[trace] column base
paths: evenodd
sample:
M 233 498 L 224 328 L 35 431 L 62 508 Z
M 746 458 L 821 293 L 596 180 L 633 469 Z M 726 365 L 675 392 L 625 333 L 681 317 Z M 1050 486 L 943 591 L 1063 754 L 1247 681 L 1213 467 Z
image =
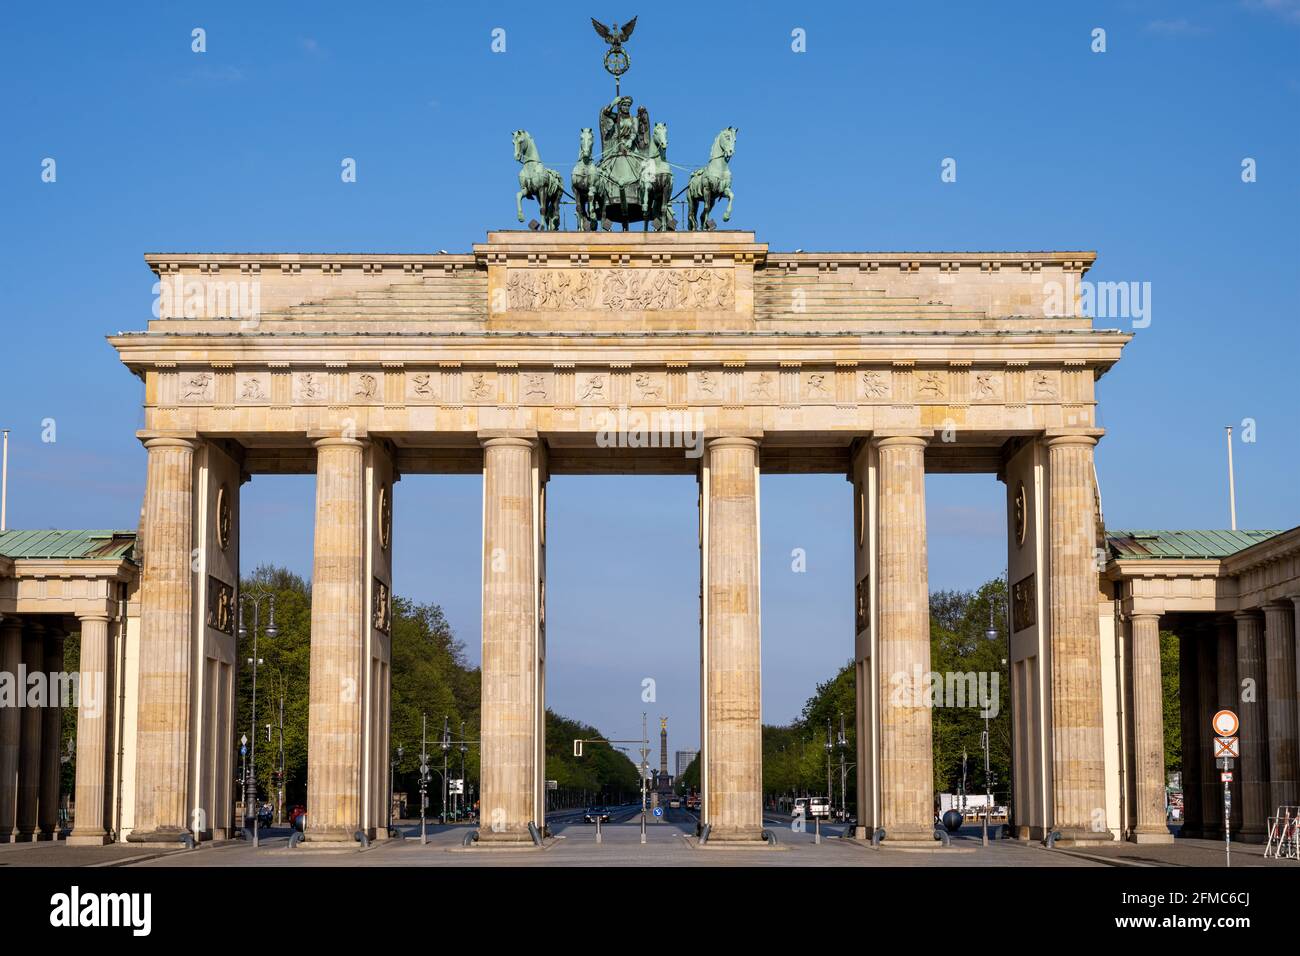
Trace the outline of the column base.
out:
M 1267 842 L 1267 831 L 1262 830 L 1243 830 L 1239 832 L 1232 832 L 1231 837 L 1234 842 L 1253 844 L 1263 844 Z M 1220 834 L 1218 839 L 1222 840 L 1222 834 Z
M 477 839 L 473 842 L 478 844 L 513 845 L 530 847 L 534 845 L 533 839 L 527 830 L 508 829 L 503 831 L 494 831 L 490 827 L 486 828 L 479 828 L 477 832 Z
M 879 845 L 883 847 L 934 847 L 939 848 L 943 845 L 935 838 L 936 827 L 922 828 L 892 829 L 885 827 L 885 836 Z
M 355 839 L 356 834 L 360 828 L 352 829 L 333 828 L 325 829 L 319 829 L 313 828 L 304 834 L 303 845 L 318 844 L 316 845 L 347 846 L 360 847 L 361 843 Z
M 105 833 L 77 833 L 74 829 L 74 832 L 68 836 L 64 842 L 70 846 L 101 846 L 108 845 L 113 842 L 110 837 Z
M 765 844 L 762 828 L 741 827 L 722 829 L 711 827 L 706 845 L 723 844 Z
M 181 843 L 184 836 L 193 836 L 188 829 L 176 827 L 160 827 L 152 830 L 133 830 L 126 838 L 127 842 L 133 844 L 176 845 Z
M 1053 845 L 1064 847 L 1084 847 L 1115 842 L 1115 836 L 1108 830 L 1098 832 L 1087 828 L 1076 828 L 1058 827 L 1053 831 L 1061 833 Z
M 1153 829 L 1138 829 L 1129 836 L 1129 842 L 1148 845 L 1157 844 L 1171 844 L 1175 841 L 1173 835 L 1165 828 Z
M 17 843 L 33 843 L 39 841 L 40 837 L 38 832 L 33 831 L 31 832 L 19 832 L 14 834 L 12 842 Z

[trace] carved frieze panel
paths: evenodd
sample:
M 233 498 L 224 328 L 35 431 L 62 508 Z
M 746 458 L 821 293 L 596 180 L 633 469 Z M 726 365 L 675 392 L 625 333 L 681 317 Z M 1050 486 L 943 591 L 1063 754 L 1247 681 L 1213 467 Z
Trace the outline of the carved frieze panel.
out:
M 1027 400 L 1032 401 L 1059 401 L 1061 394 L 1060 370 L 1052 370 L 1036 369 L 1027 371 Z
M 233 635 L 235 626 L 234 587 L 211 575 L 208 577 L 206 622 L 208 627 L 228 635 Z
M 633 371 L 631 374 L 632 398 L 635 402 L 661 404 L 665 399 L 667 388 L 666 373 L 655 371 Z
M 704 368 L 692 371 L 689 376 L 688 395 L 688 401 L 693 404 L 709 404 L 721 402 L 724 394 L 723 385 L 723 372 L 719 369 Z
M 746 400 L 751 403 L 760 404 L 777 401 L 779 388 L 778 373 L 774 370 L 764 370 L 758 371 L 750 370 L 745 373 L 746 380 L 745 384 Z
M 1014 584 L 1012 588 L 1012 625 L 1013 633 L 1017 633 L 1036 624 L 1036 588 L 1035 575 L 1032 573 Z
M 350 403 L 359 404 L 382 401 L 382 381 L 378 372 L 373 371 L 350 372 L 348 384 L 348 399 Z
M 236 378 L 234 399 L 237 404 L 265 404 L 271 402 L 271 372 L 245 372 L 237 373 Z
M 439 397 L 440 376 L 437 370 L 419 369 L 408 370 L 405 376 L 405 396 L 407 401 L 415 403 L 437 401 Z
M 292 399 L 295 404 L 322 404 L 330 401 L 330 378 L 327 372 L 316 371 L 292 373 Z
M 214 372 L 207 370 L 182 370 L 178 375 L 177 399 L 180 404 L 212 404 L 215 399 L 216 390 L 215 385 L 216 378 Z
M 869 403 L 874 402 L 889 401 L 892 397 L 892 377 L 889 369 L 870 369 L 860 372 L 857 378 L 858 394 L 861 400 Z
M 803 400 L 811 403 L 830 401 L 834 399 L 834 386 L 833 371 L 825 369 L 804 371 L 802 395 Z
M 577 403 L 598 405 L 603 404 L 609 404 L 612 400 L 611 376 L 608 372 L 598 371 L 580 371 L 575 374 L 575 399 Z
M 582 268 L 522 268 L 509 270 L 506 282 L 507 301 L 510 311 L 643 311 L 732 310 L 735 301 L 734 274 L 728 270 L 701 268 L 623 268 L 602 269 Z
M 974 402 L 1002 402 L 1005 394 L 1005 378 L 1001 371 L 993 369 L 974 369 L 971 373 L 970 400 Z
M 462 373 L 461 394 L 463 400 L 472 403 L 492 402 L 496 401 L 497 391 L 497 373 L 489 371 L 481 371 L 469 370 Z

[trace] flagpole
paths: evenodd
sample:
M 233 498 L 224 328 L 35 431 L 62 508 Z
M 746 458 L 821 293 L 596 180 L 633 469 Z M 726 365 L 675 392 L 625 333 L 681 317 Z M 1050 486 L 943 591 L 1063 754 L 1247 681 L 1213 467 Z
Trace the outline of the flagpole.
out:
M 0 465 L 0 532 L 7 530 L 7 491 L 8 439 L 10 430 L 6 428 L 3 432 L 3 461 Z
M 1237 523 L 1235 497 L 1235 482 L 1233 462 L 1232 437 L 1232 426 L 1226 426 L 1228 471 L 1229 483 L 1229 497 L 1231 530 L 1237 530 Z

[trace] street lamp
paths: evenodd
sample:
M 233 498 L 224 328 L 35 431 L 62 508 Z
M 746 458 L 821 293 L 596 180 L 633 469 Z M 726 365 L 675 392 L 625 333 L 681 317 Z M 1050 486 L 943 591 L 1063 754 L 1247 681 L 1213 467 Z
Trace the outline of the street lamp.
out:
M 467 753 L 469 748 L 467 740 L 465 738 L 465 721 L 462 720 L 460 726 L 460 735 L 461 739 L 459 748 L 461 757 L 460 790 L 457 803 L 457 820 L 462 815 L 461 812 L 465 806 L 466 789 L 465 776 L 465 762 Z
M 449 724 L 449 717 L 444 715 L 444 727 L 441 745 L 444 757 L 444 764 L 442 776 L 443 787 L 442 808 L 442 824 L 447 824 L 448 786 L 447 772 L 449 751 L 452 747 Z
M 247 822 L 250 808 L 257 798 L 257 791 L 255 774 L 257 710 L 257 668 L 264 662 L 258 655 L 258 645 L 261 603 L 265 599 L 268 603 L 268 621 L 265 631 L 267 637 L 273 639 L 279 635 L 275 622 L 275 594 L 270 592 L 255 594 L 241 594 L 239 599 L 238 632 L 239 639 L 246 639 L 249 633 L 245 625 L 244 609 L 246 605 L 252 605 L 253 621 L 253 656 L 246 660 L 253 673 L 252 694 L 252 711 L 250 724 L 251 736 L 245 783 L 245 821 Z M 255 808 L 252 813 L 253 827 L 253 844 L 256 848 L 260 845 L 258 815 Z
M 988 847 L 988 830 L 992 804 L 992 790 L 990 780 L 990 753 L 989 710 L 986 706 L 984 713 L 985 728 L 983 733 L 984 767 L 986 790 L 986 801 L 982 834 L 982 843 L 983 847 Z M 989 605 L 989 626 L 985 636 L 991 641 L 995 641 L 999 637 L 994 621 L 994 598 L 990 594 Z
M 422 736 L 419 775 L 421 802 L 421 845 L 427 845 L 426 813 L 427 807 L 427 793 L 429 778 L 429 772 L 427 748 L 427 714 L 422 714 Z

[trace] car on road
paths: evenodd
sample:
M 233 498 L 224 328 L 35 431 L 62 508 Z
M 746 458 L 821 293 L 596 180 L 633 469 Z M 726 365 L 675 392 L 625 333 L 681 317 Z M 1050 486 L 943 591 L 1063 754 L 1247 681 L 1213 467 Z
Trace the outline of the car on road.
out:
M 611 818 L 610 808 L 603 806 L 594 806 L 586 809 L 584 813 L 584 823 L 596 823 L 598 820 L 603 823 L 609 823 Z
M 669 800 L 669 809 L 681 809 L 682 805 L 680 798 L 675 797 Z
M 262 804 L 258 809 L 258 826 L 263 829 L 272 827 L 274 819 L 274 807 L 270 804 Z

